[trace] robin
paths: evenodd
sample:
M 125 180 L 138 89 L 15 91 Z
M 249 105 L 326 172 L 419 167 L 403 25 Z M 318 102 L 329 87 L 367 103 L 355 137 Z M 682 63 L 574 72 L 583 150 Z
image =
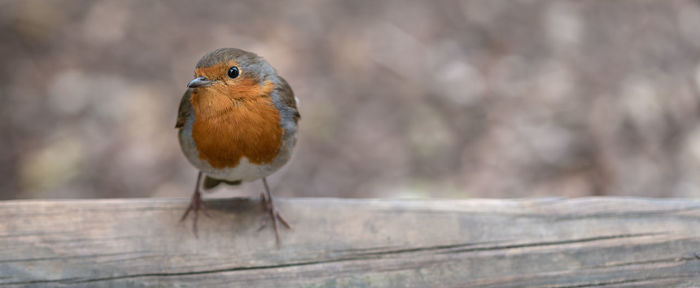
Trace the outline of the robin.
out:
M 200 186 L 206 191 L 222 184 L 237 185 L 244 181 L 262 180 L 265 191 L 262 195 L 262 201 L 272 220 L 277 243 L 279 243 L 278 221 L 288 228 L 292 228 L 276 209 L 266 178 L 284 165 L 289 160 L 296 141 L 297 121 L 301 118 L 296 106 L 296 99 L 290 86 L 276 71 L 270 64 L 256 54 L 235 48 L 221 48 L 204 55 L 197 63 L 194 72 L 195 78 L 188 83 L 188 87 L 181 100 L 175 128 L 179 129 L 179 140 L 182 150 L 189 162 L 199 170 L 193 196 L 189 206 L 180 220 L 185 220 L 191 211 L 194 215 L 193 231 L 197 234 L 197 217 L 200 210 L 206 214 L 202 201 Z

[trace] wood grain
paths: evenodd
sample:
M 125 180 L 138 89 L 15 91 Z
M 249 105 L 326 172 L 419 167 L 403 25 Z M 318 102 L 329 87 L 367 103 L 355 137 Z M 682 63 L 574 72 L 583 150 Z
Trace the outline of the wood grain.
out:
M 213 200 L 206 203 L 212 217 L 200 217 L 198 239 L 192 234 L 190 222 L 177 222 L 187 204 L 187 199 L 155 199 L 0 202 L 0 286 L 41 287 L 451 287 L 700 287 L 700 201 L 685 199 L 584 198 L 580 199 L 486 200 L 390 200 L 279 199 L 279 207 L 295 231 L 281 230 L 282 244 L 278 250 L 271 227 L 257 231 L 265 216 L 259 201 L 246 199 Z

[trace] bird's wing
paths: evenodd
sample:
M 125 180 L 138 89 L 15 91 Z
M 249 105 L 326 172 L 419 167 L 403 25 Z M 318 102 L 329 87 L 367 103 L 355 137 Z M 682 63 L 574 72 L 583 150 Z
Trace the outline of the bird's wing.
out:
M 276 89 L 279 91 L 280 99 L 284 105 L 288 107 L 293 109 L 295 113 L 294 116 L 294 120 L 297 121 L 301 118 L 297 108 L 297 101 L 292 90 L 290 86 L 284 78 L 279 77 L 280 81 L 280 85 L 278 85 Z
M 191 89 L 187 89 L 187 91 L 186 91 L 181 99 L 179 107 L 177 119 L 176 123 L 175 128 L 183 128 L 187 118 L 189 117 L 192 110 L 192 106 L 190 101 L 191 95 Z

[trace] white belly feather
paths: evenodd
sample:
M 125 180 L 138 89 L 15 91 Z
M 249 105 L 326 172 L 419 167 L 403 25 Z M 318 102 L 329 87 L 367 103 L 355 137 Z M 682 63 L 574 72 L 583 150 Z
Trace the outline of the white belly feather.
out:
M 246 157 L 242 157 L 237 166 L 228 168 L 214 168 L 205 160 L 200 159 L 194 140 L 192 136 L 193 116 L 185 122 L 184 126 L 179 132 L 179 138 L 181 147 L 189 162 L 199 169 L 207 175 L 217 179 L 233 181 L 253 181 L 269 175 L 273 173 L 283 166 L 290 158 L 292 149 L 296 141 L 294 136 L 288 137 L 283 137 L 284 141 L 280 148 L 280 152 L 271 163 L 263 164 L 258 164 L 250 163 Z

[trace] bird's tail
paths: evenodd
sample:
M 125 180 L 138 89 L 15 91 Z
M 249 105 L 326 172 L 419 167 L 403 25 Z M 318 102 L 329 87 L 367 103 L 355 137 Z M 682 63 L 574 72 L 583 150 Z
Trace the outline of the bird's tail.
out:
M 223 183 L 234 186 L 237 185 L 241 184 L 242 180 L 234 181 L 223 180 L 212 178 L 208 177 L 210 176 L 205 176 L 203 187 L 205 190 L 209 190 L 214 188 L 218 186 L 219 184 Z

